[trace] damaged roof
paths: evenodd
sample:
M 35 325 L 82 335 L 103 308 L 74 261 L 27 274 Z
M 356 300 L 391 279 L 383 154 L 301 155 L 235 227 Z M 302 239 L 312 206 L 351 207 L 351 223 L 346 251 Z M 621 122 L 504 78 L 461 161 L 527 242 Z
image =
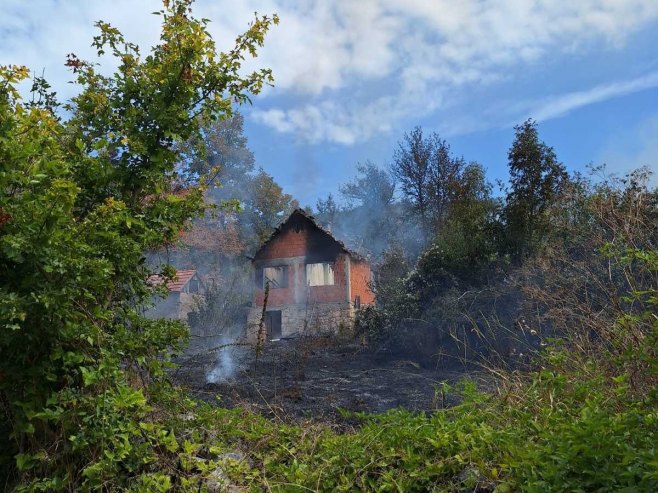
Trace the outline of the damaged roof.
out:
M 335 238 L 331 232 L 316 222 L 315 217 L 298 207 L 284 220 L 276 227 L 270 236 L 259 248 L 254 255 L 254 259 L 258 257 L 267 245 L 277 237 L 283 231 L 288 228 L 292 228 L 299 232 L 299 225 L 294 224 L 300 220 L 310 224 L 318 231 L 325 235 L 339 246 L 342 251 L 348 254 L 353 258 L 360 261 L 367 260 L 364 256 L 348 248 L 342 241 Z

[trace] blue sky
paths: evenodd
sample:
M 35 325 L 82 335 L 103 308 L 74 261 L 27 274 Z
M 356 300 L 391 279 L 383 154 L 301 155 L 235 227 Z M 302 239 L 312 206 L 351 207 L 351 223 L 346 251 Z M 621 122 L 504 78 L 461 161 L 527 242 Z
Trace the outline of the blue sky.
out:
M 197 15 L 212 19 L 212 31 L 220 49 L 227 49 L 255 13 L 278 13 L 282 23 L 273 29 L 259 58 L 248 62 L 248 67 L 272 67 L 277 84 L 254 99 L 254 106 L 243 108 L 248 138 L 259 164 L 303 204 L 313 204 L 353 175 L 356 163 L 368 159 L 385 167 L 403 133 L 420 124 L 427 132 L 436 131 L 449 141 L 455 153 L 485 165 L 491 180 L 506 178 L 506 154 L 513 137 L 513 126 L 531 116 L 540 122 L 540 134 L 570 170 L 582 170 L 588 162 L 605 163 L 616 173 L 645 164 L 658 170 L 658 2 L 654 0 L 459 0 L 343 0 L 327 1 L 277 0 L 197 0 Z M 65 98 L 75 90 L 63 65 L 67 52 L 90 58 L 94 20 L 106 19 L 143 47 L 156 41 L 159 19 L 149 13 L 160 8 L 158 1 L 4 0 L 0 1 L 0 64 L 21 63 L 45 75 Z

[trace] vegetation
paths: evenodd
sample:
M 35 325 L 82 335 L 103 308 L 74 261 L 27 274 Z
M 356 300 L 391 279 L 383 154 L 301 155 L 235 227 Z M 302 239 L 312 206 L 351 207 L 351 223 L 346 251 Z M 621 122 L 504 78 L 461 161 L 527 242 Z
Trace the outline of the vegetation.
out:
M 483 394 L 466 381 L 458 388 L 436 387 L 437 402 L 452 392 L 462 396 L 461 405 L 427 414 L 396 410 L 380 415 L 353 415 L 358 425 L 341 431 L 317 422 L 289 424 L 192 400 L 167 380 L 170 359 L 186 344 L 189 329 L 179 322 L 145 319 L 142 314 L 152 296 L 163 289 L 147 284 L 153 268 L 174 276 L 171 258 L 162 266 L 147 262 L 145 253 L 184 245 L 188 252 L 219 251 L 215 264 L 249 251 L 295 203 L 265 171 L 258 171 L 242 132 L 242 118 L 231 109 L 272 81 L 269 70 L 241 75 L 242 59 L 257 52 L 276 17 L 258 17 L 228 53 L 217 53 L 204 21 L 193 18 L 189 0 L 164 1 L 161 42 L 145 57 L 114 28 L 100 21 L 94 47 L 117 58 L 119 68 L 113 76 L 102 75 L 95 65 L 71 55 L 67 59 L 81 92 L 62 108 L 44 79 L 34 79 L 32 101 L 23 102 L 16 87 L 30 75 L 24 67 L 0 68 L 0 476 L 7 491 L 219 491 L 231 488 L 289 491 L 657 491 L 658 482 L 658 191 L 650 186 L 646 169 L 620 179 L 568 176 L 532 120 L 519 125 L 509 153 L 511 184 L 506 197 L 496 197 L 481 165 L 454 157 L 447 142 L 418 128 L 403 137 L 388 171 L 366 162 L 340 190 L 346 206 L 329 197 L 318 202 L 319 220 L 361 243 L 379 263 L 378 304 L 360 312 L 355 329 L 372 347 L 412 353 L 436 364 L 438 348 L 446 365 L 458 360 L 486 366 L 497 376 L 497 390 Z M 210 288 L 209 301 L 190 318 L 204 333 L 230 329 L 251 278 L 238 268 L 221 274 L 235 280 Z M 236 198 L 240 207 L 208 213 L 205 201 L 217 204 Z
M 101 56 L 106 51 L 117 59 L 119 68 L 113 76 L 102 75 L 93 64 L 70 55 L 67 62 L 81 91 L 65 106 L 66 118 L 57 113 L 58 105 L 45 80 L 34 80 L 34 101 L 23 103 L 15 85 L 30 75 L 25 67 L 3 67 L 0 72 L 0 272 L 0 331 L 1 477 L 23 489 L 49 491 L 164 487 L 172 481 L 162 473 L 167 452 L 177 450 L 174 431 L 162 425 L 150 396 L 154 389 L 161 388 L 168 357 L 185 339 L 188 331 L 180 322 L 146 320 L 140 313 L 154 291 L 146 282 L 150 272 L 144 261 L 144 251 L 173 242 L 191 218 L 202 210 L 202 185 L 177 194 L 175 166 L 180 158 L 175 144 L 199 133 L 201 123 L 230 115 L 233 101 L 242 102 L 272 79 L 268 69 L 240 76 L 240 67 L 246 54 L 254 54 L 274 19 L 258 16 L 229 53 L 217 53 L 204 21 L 192 18 L 189 1 L 165 2 L 160 43 L 145 57 L 113 27 L 100 21 L 93 45 Z
M 567 177 L 564 167 L 559 163 L 553 149 L 539 140 L 537 126 L 532 120 L 528 120 L 521 125 L 515 127 L 516 135 L 508 156 L 512 190 L 508 193 L 505 211 L 509 249 L 517 258 L 529 255 L 544 236 L 550 226 L 546 211 L 559 195 L 560 189 Z

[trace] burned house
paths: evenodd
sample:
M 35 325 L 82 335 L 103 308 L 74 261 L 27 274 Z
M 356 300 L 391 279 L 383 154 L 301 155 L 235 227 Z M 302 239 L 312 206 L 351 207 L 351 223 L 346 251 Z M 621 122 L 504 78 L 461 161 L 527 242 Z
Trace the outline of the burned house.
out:
M 166 286 L 168 291 L 168 295 L 165 299 L 160 298 L 154 299 L 154 306 L 148 309 L 144 314 L 150 318 L 165 318 L 186 320 L 189 313 L 196 307 L 199 300 L 205 290 L 204 284 L 201 280 L 196 270 L 177 270 L 176 274 L 173 279 L 167 281 Z M 156 274 L 149 277 L 148 282 L 154 286 L 160 285 L 165 282 L 162 276 Z
M 301 209 L 297 209 L 279 226 L 256 253 L 253 262 L 255 277 L 255 289 L 252 307 L 248 316 L 250 336 L 257 336 L 264 310 L 264 328 L 267 332 L 263 336 L 269 339 L 307 333 L 336 332 L 342 327 L 349 328 L 355 310 L 361 306 L 374 303 L 374 295 L 371 289 L 371 269 L 368 261 L 348 248 L 315 222 L 314 218 Z

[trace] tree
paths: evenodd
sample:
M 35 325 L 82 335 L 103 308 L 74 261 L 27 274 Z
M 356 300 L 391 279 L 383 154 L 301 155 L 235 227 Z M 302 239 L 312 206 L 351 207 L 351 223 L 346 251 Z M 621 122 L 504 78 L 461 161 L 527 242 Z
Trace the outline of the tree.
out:
M 377 256 L 387 247 L 395 232 L 395 209 L 393 203 L 395 188 L 395 183 L 391 175 L 385 170 L 368 161 L 356 166 L 357 174 L 352 180 L 339 188 L 341 194 L 348 204 L 342 211 L 336 221 L 335 232 L 342 238 L 346 239 L 354 249 Z
M 197 245 L 202 246 L 204 238 L 216 237 L 225 246 L 231 246 L 234 253 L 252 250 L 268 237 L 281 220 L 299 205 L 289 194 L 285 194 L 275 179 L 261 168 L 254 174 L 255 158 L 248 146 L 244 130 L 244 117 L 236 112 L 230 119 L 212 121 L 201 129 L 200 136 L 186 142 L 182 147 L 185 164 L 180 168 L 188 183 L 195 183 L 199 176 L 212 176 L 212 181 L 206 192 L 207 200 L 220 210 L 195 223 Z M 236 231 L 240 241 L 234 242 Z M 192 234 L 186 238 L 192 239 Z
M 395 184 L 391 177 L 388 173 L 371 162 L 368 161 L 362 164 L 360 162 L 356 167 L 358 175 L 352 181 L 340 187 L 340 194 L 351 204 L 355 204 L 370 209 L 381 209 L 390 205 L 393 200 L 395 189 Z
M 391 168 L 394 175 L 400 182 L 402 191 L 412 204 L 414 209 L 419 216 L 427 237 L 433 236 L 442 228 L 445 223 L 451 202 L 457 199 L 456 193 L 459 189 L 458 182 L 466 164 L 463 158 L 456 158 L 451 153 L 449 144 L 435 132 L 425 137 L 420 127 L 416 127 L 410 134 L 406 134 L 394 154 L 394 160 Z
M 81 92 L 66 105 L 69 117 L 55 115 L 56 101 L 44 84 L 35 85 L 35 104 L 23 104 L 15 85 L 30 75 L 25 67 L 0 67 L 0 354 L 0 474 L 34 491 L 146 488 L 150 484 L 183 474 L 171 460 L 154 466 L 163 450 L 174 450 L 171 432 L 152 412 L 152 389 L 161 384 L 169 354 L 185 340 L 187 328 L 178 322 L 144 319 L 142 309 L 159 289 L 146 282 L 150 273 L 143 252 L 174 241 L 195 215 L 202 211 L 203 181 L 180 194 L 175 188 L 176 165 L 180 158 L 179 143 L 199 134 L 201 124 L 230 116 L 233 102 L 242 103 L 272 80 L 268 69 L 244 75 L 241 66 L 247 53 L 255 54 L 275 18 L 257 17 L 230 52 L 217 54 L 205 21 L 193 18 L 189 0 L 167 1 L 159 13 L 163 21 L 160 42 L 143 58 L 137 46 L 125 40 L 117 29 L 101 21 L 93 44 L 100 56 L 107 50 L 119 63 L 114 76 L 100 75 L 95 65 L 70 54 L 67 63 L 75 75 Z
M 221 198 L 236 198 L 242 192 L 246 177 L 254 172 L 255 160 L 253 153 L 247 146 L 247 139 L 244 133 L 244 117 L 236 111 L 230 118 L 212 121 L 203 127 L 200 133 L 181 146 L 184 162 L 181 171 L 188 182 L 194 183 L 198 181 L 199 177 L 215 175 L 211 190 L 213 194 Z
M 316 203 L 317 217 L 319 223 L 328 228 L 331 229 L 335 223 L 339 210 L 338 206 L 334 199 L 332 194 L 329 193 L 326 199 L 318 199 Z
M 558 162 L 554 150 L 539 139 L 536 121 L 529 119 L 522 124 L 515 126 L 515 139 L 508 153 L 508 162 L 510 174 L 511 188 L 507 195 L 505 211 L 507 226 L 508 245 L 511 252 L 516 258 L 524 258 L 533 252 L 546 233 L 549 226 L 549 219 L 544 213 L 558 196 L 567 176 L 564 166 Z
M 205 178 L 209 182 L 204 194 L 208 209 L 203 217 L 196 218 L 191 228 L 182 235 L 179 242 L 167 249 L 166 254 L 169 262 L 180 267 L 194 268 L 205 273 L 212 272 L 214 276 L 244 253 L 246 239 L 251 235 L 238 220 L 238 204 L 245 201 L 250 192 L 255 162 L 255 157 L 247 145 L 247 139 L 244 133 L 244 117 L 237 112 L 225 119 L 219 119 L 203 125 L 199 134 L 180 145 L 181 159 L 178 169 L 183 187 L 193 186 Z M 156 257 L 165 252 L 158 252 L 152 256 Z
M 451 155 L 449 144 L 434 132 L 429 139 L 429 144 L 432 150 L 430 161 L 428 181 L 428 202 L 433 225 L 437 231 L 443 226 L 447 217 L 450 204 L 459 198 L 459 191 L 466 191 L 459 182 L 466 163 L 463 158 L 456 158 Z
M 478 267 L 484 267 L 495 257 L 499 246 L 500 228 L 499 215 L 500 203 L 491 196 L 491 185 L 487 183 L 484 169 L 479 163 L 469 163 L 455 179 L 452 192 L 454 196 L 445 215 L 445 221 L 436 239 L 445 262 L 445 267 L 475 279 L 479 274 Z
M 427 224 L 429 201 L 429 191 L 428 186 L 430 174 L 431 159 L 433 151 L 431 142 L 424 138 L 421 127 L 415 127 L 411 133 L 405 134 L 394 153 L 393 162 L 390 169 L 400 183 L 402 192 L 408 197 L 419 216 L 423 225 Z
M 250 181 L 250 193 L 244 200 L 244 215 L 245 221 L 248 226 L 247 230 L 252 232 L 246 243 L 253 249 L 269 238 L 274 229 L 288 215 L 295 209 L 299 207 L 298 203 L 291 195 L 284 193 L 280 185 L 276 183 L 272 176 L 261 169 L 257 175 Z

